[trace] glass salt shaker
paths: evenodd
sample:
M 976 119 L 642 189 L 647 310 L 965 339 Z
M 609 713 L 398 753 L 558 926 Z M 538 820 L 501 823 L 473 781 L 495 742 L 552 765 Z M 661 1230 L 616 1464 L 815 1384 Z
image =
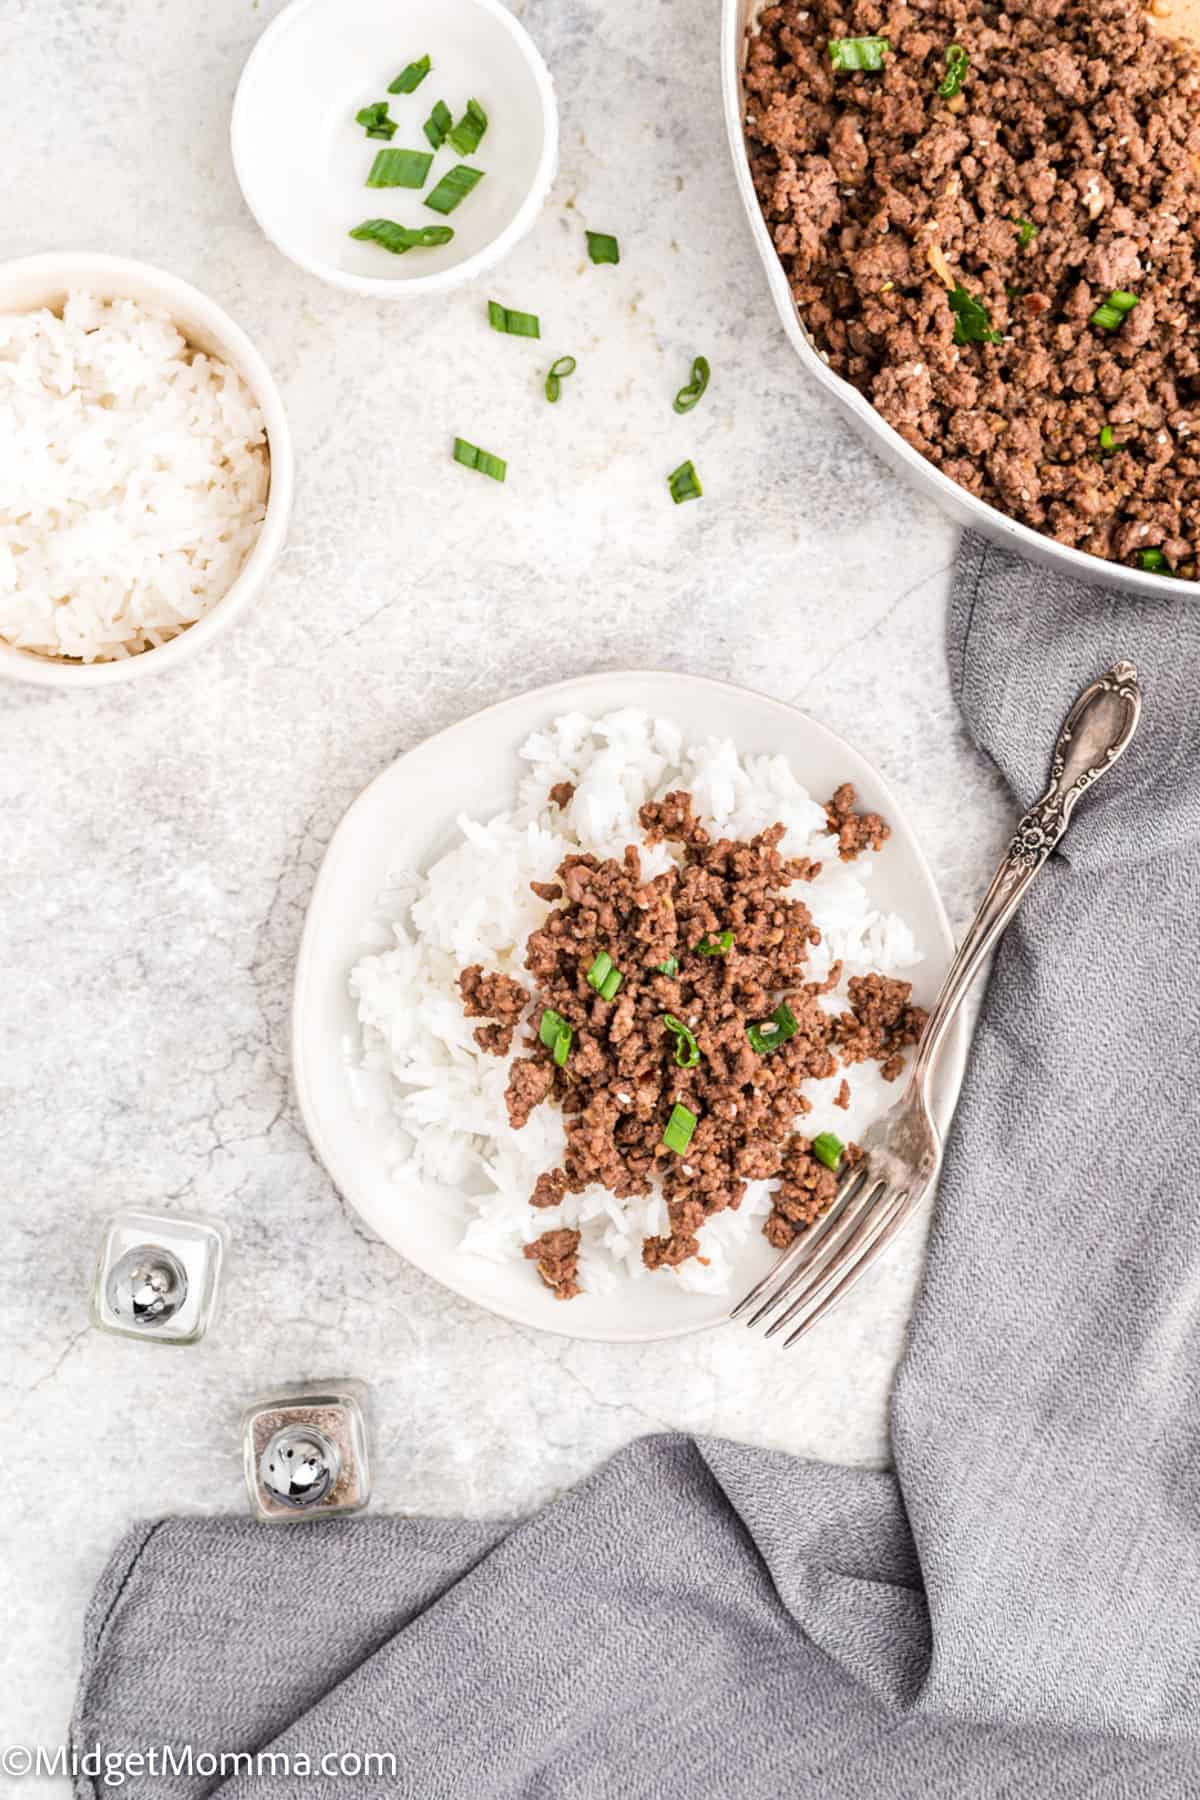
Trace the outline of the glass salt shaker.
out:
M 226 1242 L 224 1227 L 195 1215 L 161 1214 L 132 1210 L 112 1214 L 105 1226 L 91 1298 L 91 1322 L 100 1329 L 145 1341 L 176 1345 L 194 1343 L 204 1335 L 214 1315 Z
M 365 1510 L 370 1498 L 365 1385 L 356 1380 L 339 1379 L 296 1387 L 256 1401 L 243 1413 L 243 1445 L 246 1482 L 255 1514 L 263 1523 L 283 1523 L 347 1515 Z

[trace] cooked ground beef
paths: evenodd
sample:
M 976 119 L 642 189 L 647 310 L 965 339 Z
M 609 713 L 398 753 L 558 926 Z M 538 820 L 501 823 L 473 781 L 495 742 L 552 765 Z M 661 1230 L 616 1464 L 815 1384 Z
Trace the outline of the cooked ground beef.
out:
M 549 791 L 548 797 L 550 801 L 561 809 L 570 804 L 575 792 L 575 784 L 568 781 L 563 781 L 552 786 Z
M 746 126 L 755 185 L 803 321 L 833 369 L 859 388 L 905 439 L 966 489 L 1040 531 L 1108 559 L 1135 564 L 1147 549 L 1160 550 L 1175 573 L 1196 576 L 1200 539 L 1200 54 L 1153 32 L 1137 0 L 1017 0 L 1002 8 L 976 0 L 785 0 L 765 11 L 748 49 Z M 843 73 L 830 66 L 831 37 L 885 35 L 891 45 L 879 73 Z M 958 344 L 947 291 L 958 284 L 983 304 L 1002 342 Z M 1112 333 L 1089 321 L 1114 288 L 1136 293 L 1139 302 Z M 970 59 L 961 94 L 939 96 L 948 45 L 963 45 Z
M 825 808 L 829 830 L 838 837 L 840 861 L 852 861 L 867 847 L 877 852 L 890 834 L 890 828 L 879 814 L 855 812 L 856 791 L 850 783 L 840 785 Z
M 647 880 L 638 846 L 628 845 L 621 860 L 572 853 L 557 870 L 558 901 L 528 941 L 526 963 L 537 989 L 528 1044 L 511 1065 L 506 1097 L 511 1124 L 520 1130 L 537 1104 L 552 1096 L 563 1108 L 567 1144 L 564 1165 L 538 1175 L 529 1203 L 544 1210 L 596 1182 L 623 1198 L 662 1190 L 671 1230 L 644 1241 L 643 1257 L 648 1267 L 671 1266 L 699 1253 L 702 1224 L 714 1213 L 739 1206 L 749 1181 L 778 1179 L 766 1233 L 772 1243 L 786 1243 L 833 1200 L 838 1178 L 811 1155 L 811 1143 L 793 1130 L 795 1119 L 812 1109 L 801 1084 L 834 1075 L 839 1065 L 876 1057 L 887 1076 L 925 1023 L 908 984 L 873 974 L 849 981 L 850 1012 L 831 1014 L 819 1001 L 840 979 L 836 965 L 823 982 L 805 981 L 809 948 L 821 940 L 805 904 L 785 891 L 820 874 L 820 864 L 780 854 L 781 823 L 746 841 L 709 838 L 686 792 L 643 806 L 639 817 L 649 844 L 666 838 L 683 845 L 683 862 Z M 497 1030 L 509 1032 L 529 998 L 519 983 L 472 967 L 459 980 L 468 1017 L 494 1005 Z M 560 1298 L 575 1294 L 578 1232 L 550 1229 L 525 1250 Z M 754 1048 L 747 1028 L 768 1023 L 784 995 L 796 1030 L 768 1054 Z M 695 1132 L 682 1156 L 663 1143 L 663 1133 L 677 1102 L 697 1117 Z M 548 1008 L 571 1027 L 570 1053 L 560 1067 L 538 1030 Z M 621 974 L 620 987 L 608 1001 L 586 979 L 601 952 Z M 700 1055 L 692 1067 L 679 1067 L 669 1018 L 690 1028 Z M 889 828 L 874 814 L 857 823 L 866 841 L 881 843 Z M 852 788 L 843 787 L 841 797 L 839 833 L 854 816 Z
M 483 1050 L 500 1055 L 506 1055 L 511 1047 L 515 1025 L 529 1001 L 529 995 L 520 983 L 507 976 L 485 973 L 479 964 L 464 969 L 459 977 L 459 986 L 466 1017 L 498 1021 L 475 1029 L 473 1036 Z

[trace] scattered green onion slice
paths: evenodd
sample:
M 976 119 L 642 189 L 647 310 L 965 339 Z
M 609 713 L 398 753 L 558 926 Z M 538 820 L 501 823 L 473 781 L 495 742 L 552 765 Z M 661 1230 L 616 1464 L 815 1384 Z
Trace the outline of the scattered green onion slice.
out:
M 945 54 L 947 71 L 938 88 L 939 95 L 944 98 L 950 98 L 961 92 L 969 60 L 968 53 L 962 45 L 956 43 L 950 45 Z
M 884 55 L 891 50 L 890 40 L 886 37 L 865 36 L 831 39 L 828 44 L 830 62 L 835 69 L 847 72 L 878 72 L 884 68 Z
M 1098 434 L 1101 453 L 1114 452 L 1125 447 L 1124 443 L 1118 443 L 1115 439 L 1115 433 L 1111 426 L 1105 425 Z
M 547 1007 L 543 1012 L 539 1028 L 540 1042 L 552 1051 L 555 1064 L 560 1067 L 564 1067 L 569 1055 L 573 1038 L 573 1029 L 561 1014 Z
M 612 960 L 608 953 L 601 951 L 596 957 L 586 973 L 586 980 L 597 992 L 613 967 Z
M 835 1134 L 826 1132 L 818 1135 L 812 1142 L 812 1155 L 831 1170 L 836 1172 L 845 1148 L 842 1142 Z
M 557 359 L 548 372 L 545 383 L 546 400 L 555 404 L 560 398 L 562 380 L 574 373 L 577 365 L 574 356 L 566 355 Z
M 451 213 L 472 191 L 483 178 L 485 172 L 456 163 L 441 179 L 432 191 L 423 201 L 424 205 L 444 215 Z
M 617 238 L 610 234 L 588 231 L 585 231 L 589 256 L 593 264 L 619 264 L 620 260 L 619 244 Z
M 726 930 L 717 934 L 707 934 L 695 947 L 697 954 L 709 957 L 726 955 L 734 946 L 734 934 L 732 930 Z
M 781 1003 L 773 1012 L 770 1019 L 764 1023 L 747 1027 L 747 1035 L 753 1049 L 760 1055 L 769 1055 L 795 1035 L 798 1029 L 798 1022 L 786 1003 Z
M 1155 572 L 1172 576 L 1177 574 L 1170 566 L 1163 551 L 1157 547 L 1140 550 L 1137 554 L 1137 558 L 1140 568 L 1148 572 Z
M 706 358 L 698 356 L 693 359 L 690 382 L 678 391 L 673 402 L 675 413 L 685 414 L 695 407 L 707 389 L 710 377 L 710 366 Z
M 398 148 L 387 148 L 377 153 L 365 184 L 371 188 L 400 187 L 410 189 L 420 189 L 425 185 L 433 159 L 432 153 Z
M 664 1021 L 668 1031 L 675 1037 L 674 1059 L 677 1066 L 684 1069 L 693 1067 L 700 1061 L 700 1054 L 696 1038 L 688 1026 L 674 1015 L 668 1013 L 663 1015 Z
M 431 70 L 431 58 L 426 54 L 418 60 L 411 63 L 389 84 L 388 92 L 392 94 L 408 94 L 414 92 Z
M 948 302 L 955 317 L 953 340 L 955 344 L 986 343 L 996 344 L 1002 342 L 1003 334 L 992 327 L 990 317 L 983 303 L 971 295 L 959 284 L 948 294 Z
M 661 1141 L 668 1148 L 679 1155 L 683 1155 L 688 1148 L 697 1124 L 697 1116 L 681 1103 L 675 1103 Z
M 423 130 L 434 150 L 440 148 L 445 141 L 452 123 L 452 114 L 443 101 L 439 100 L 435 104 L 429 117 L 424 123 Z
M 672 472 L 668 478 L 670 493 L 675 504 L 702 497 L 703 488 L 693 462 L 689 459 Z
M 462 155 L 473 155 L 477 150 L 480 142 L 488 127 L 488 116 L 477 100 L 469 99 L 465 115 L 446 133 L 449 143 Z
M 449 226 L 434 226 L 410 228 L 388 219 L 371 219 L 363 222 L 348 234 L 353 239 L 377 243 L 394 254 L 401 254 L 413 248 L 434 248 L 450 242 L 455 234 Z
M 380 138 L 391 140 L 398 128 L 397 122 L 390 119 L 388 102 L 384 100 L 372 104 L 359 110 L 355 116 L 356 122 L 363 126 L 368 138 Z
M 503 333 L 530 338 L 540 338 L 540 323 L 537 315 L 513 309 L 508 309 L 496 302 L 489 300 L 488 305 L 489 322 L 493 329 Z
M 454 460 L 466 467 L 477 471 L 501 483 L 506 479 L 507 464 L 505 460 L 483 450 L 456 436 L 454 443 Z
M 679 964 L 677 959 L 674 955 L 670 955 L 663 962 L 656 966 L 656 971 L 670 977 L 675 977 L 679 970 Z
M 1039 233 L 1039 228 L 1030 220 L 1021 216 L 1013 217 L 1012 222 L 1018 229 L 1018 248 L 1025 249 Z
M 1090 322 L 1110 332 L 1119 329 L 1125 317 L 1139 302 L 1138 296 L 1125 290 L 1113 290 L 1107 301 L 1102 303 L 1091 315 Z
M 610 1002 L 614 999 L 622 984 L 624 977 L 620 970 L 612 967 L 599 986 L 598 991 L 602 999 Z

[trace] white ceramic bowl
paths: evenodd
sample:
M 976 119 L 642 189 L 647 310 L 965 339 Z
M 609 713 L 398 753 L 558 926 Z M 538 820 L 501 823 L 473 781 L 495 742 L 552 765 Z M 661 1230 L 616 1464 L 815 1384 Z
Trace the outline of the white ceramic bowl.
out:
M 268 239 L 299 266 L 341 289 L 369 296 L 406 297 L 442 291 L 472 278 L 499 261 L 531 227 L 547 196 L 557 165 L 558 115 L 551 76 L 524 28 L 498 0 L 294 0 L 262 34 L 244 65 L 230 122 L 233 160 L 245 200 Z M 399 127 L 391 147 L 430 151 L 422 125 L 440 99 L 458 120 L 473 97 L 488 113 L 489 125 L 477 154 L 463 159 L 446 143 L 436 153 L 425 193 L 459 160 L 484 171 L 484 179 L 447 219 L 423 206 L 422 191 L 366 188 L 366 176 L 383 141 L 368 139 L 354 114 L 366 105 L 385 98 Z M 350 230 L 373 216 L 392 218 L 405 225 L 450 224 L 456 236 L 448 245 L 393 255 L 376 244 L 351 240 Z M 388 84 L 404 67 L 428 54 L 433 68 L 413 94 L 388 95 Z
M 189 342 L 236 368 L 251 389 L 264 417 L 270 460 L 270 486 L 266 516 L 258 538 L 236 581 L 202 618 L 167 643 L 126 659 L 83 664 L 17 649 L 0 639 L 0 676 L 60 689 L 111 685 L 169 669 L 195 653 L 234 622 L 260 590 L 286 536 L 294 485 L 291 441 L 279 393 L 268 368 L 246 335 L 220 307 L 186 282 L 146 264 L 119 257 L 85 253 L 51 253 L 0 264 L 0 313 L 27 311 L 44 306 L 60 311 L 70 291 L 84 289 L 104 298 L 126 297 L 167 312 Z
M 959 524 L 978 531 L 1021 556 L 1091 584 L 1135 592 L 1164 595 L 1198 594 L 1200 582 L 1138 571 L 1066 545 L 1015 520 L 962 488 L 909 445 L 877 412 L 867 398 L 830 368 L 806 333 L 762 213 L 750 169 L 743 128 L 744 100 L 742 83 L 747 30 L 760 11 L 764 0 L 722 0 L 721 64 L 727 134 L 739 189 L 781 322 L 806 371 L 830 394 L 859 436 L 907 480 Z

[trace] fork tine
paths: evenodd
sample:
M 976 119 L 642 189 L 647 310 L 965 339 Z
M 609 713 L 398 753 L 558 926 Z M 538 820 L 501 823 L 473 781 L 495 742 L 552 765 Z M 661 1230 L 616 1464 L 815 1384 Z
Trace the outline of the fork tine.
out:
M 799 1234 L 780 1259 L 730 1313 L 730 1319 L 736 1318 L 751 1303 L 763 1295 L 762 1302 L 746 1322 L 750 1328 L 773 1309 L 805 1272 L 819 1251 L 823 1243 L 855 1196 L 860 1180 L 866 1173 L 864 1165 L 858 1165 L 844 1177 L 827 1212 L 806 1231 Z
M 932 1182 L 925 1182 L 910 1190 L 901 1191 L 887 1216 L 879 1221 L 869 1240 L 857 1256 L 838 1263 L 831 1273 L 833 1285 L 823 1284 L 824 1291 L 816 1296 L 806 1316 L 784 1342 L 784 1349 L 797 1342 L 834 1309 L 857 1282 L 878 1259 L 928 1197 L 932 1189 Z
M 730 1320 L 735 1319 L 772 1287 L 781 1276 L 785 1276 L 802 1258 L 807 1262 L 806 1252 L 810 1252 L 825 1234 L 865 1170 L 865 1165 L 860 1164 L 844 1174 L 830 1209 L 807 1232 L 798 1234 L 779 1259 L 749 1291 L 739 1299 L 729 1313 Z
M 808 1306 L 816 1295 L 824 1291 L 829 1273 L 841 1266 L 850 1247 L 857 1243 L 878 1213 L 886 1207 L 895 1191 L 879 1178 L 860 1193 L 854 1206 L 845 1208 L 840 1223 L 841 1229 L 827 1239 L 819 1258 L 814 1258 L 807 1279 L 788 1307 L 774 1319 L 764 1335 L 768 1338 L 775 1336 L 799 1312 Z

